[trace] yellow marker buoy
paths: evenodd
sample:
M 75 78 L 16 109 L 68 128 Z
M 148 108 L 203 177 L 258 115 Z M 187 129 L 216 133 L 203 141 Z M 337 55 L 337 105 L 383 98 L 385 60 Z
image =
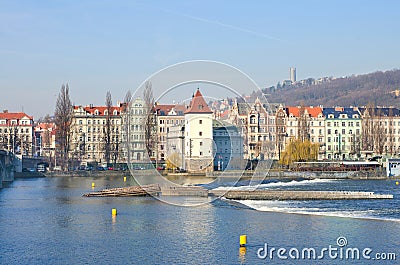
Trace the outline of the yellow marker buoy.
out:
M 114 208 L 112 210 L 112 216 L 116 216 L 117 214 L 117 210 L 118 209 Z
M 396 185 L 399 185 L 399 181 L 396 181 Z
M 92 183 L 92 188 L 96 187 L 95 186 L 95 183 L 93 181 Z
M 126 182 L 126 178 L 127 179 L 125 175 L 124 177 L 124 182 Z
M 243 247 L 247 244 L 247 236 L 245 235 L 240 235 L 240 246 Z

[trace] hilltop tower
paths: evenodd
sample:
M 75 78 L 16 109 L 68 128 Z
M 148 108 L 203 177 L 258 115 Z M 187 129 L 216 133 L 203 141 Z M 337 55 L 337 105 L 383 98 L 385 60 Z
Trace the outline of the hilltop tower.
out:
M 205 172 L 213 170 L 213 134 L 212 115 L 213 113 L 204 99 L 199 89 L 198 88 L 193 96 L 190 104 L 184 113 L 185 125 L 185 169 L 190 172 Z
M 296 81 L 296 68 L 294 67 L 290 67 L 290 81 L 293 83 L 297 82 Z

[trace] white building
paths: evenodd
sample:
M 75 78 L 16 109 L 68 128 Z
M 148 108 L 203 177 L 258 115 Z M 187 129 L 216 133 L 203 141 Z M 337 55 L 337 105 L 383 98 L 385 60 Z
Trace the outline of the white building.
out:
M 0 113 L 0 148 L 17 154 L 26 155 L 33 155 L 33 117 L 26 114 L 22 112 L 16 113 L 11 113 L 7 111 L 2 112 L 4 113 Z
M 213 113 L 205 101 L 199 89 L 197 89 L 188 108 L 186 110 L 184 114 L 185 122 L 185 169 L 190 172 L 197 172 L 212 171 L 213 167 L 213 136 L 212 117 Z
M 148 162 L 146 151 L 145 140 L 145 126 L 147 115 L 146 111 L 145 102 L 140 98 L 136 98 L 127 106 L 123 113 L 123 124 L 122 128 L 123 132 L 122 136 L 123 146 L 123 156 L 125 161 L 131 163 L 135 164 Z
M 121 128 L 122 124 L 121 111 L 121 106 L 112 106 L 109 114 L 107 106 L 95 106 L 91 105 L 87 106 L 73 106 L 73 115 L 71 129 L 71 141 L 69 151 L 69 156 L 73 161 L 91 163 L 107 163 L 105 155 L 105 144 L 106 130 L 107 118 L 110 118 L 110 162 L 118 163 L 121 162 Z

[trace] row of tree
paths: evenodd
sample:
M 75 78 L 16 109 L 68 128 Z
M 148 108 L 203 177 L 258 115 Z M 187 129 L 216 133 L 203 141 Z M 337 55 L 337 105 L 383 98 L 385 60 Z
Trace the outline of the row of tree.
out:
M 56 153 L 57 163 L 64 171 L 69 168 L 72 161 L 70 156 L 73 124 L 73 105 L 70 96 L 70 90 L 68 84 L 63 84 L 58 95 L 54 116 L 54 122 L 56 126 Z M 153 157 L 157 146 L 155 126 L 156 122 L 153 91 L 151 82 L 146 82 L 143 94 L 145 104 L 144 109 L 145 116 L 144 133 L 144 139 L 147 152 L 149 158 Z M 108 91 L 106 94 L 105 104 L 107 111 L 105 123 L 103 130 L 104 137 L 102 137 L 105 160 L 108 164 L 112 161 L 116 162 L 122 153 L 122 147 L 119 140 L 115 141 L 112 136 L 113 128 L 112 120 L 113 112 L 113 105 L 111 93 Z M 130 124 L 131 120 L 129 108 L 132 100 L 132 95 L 129 90 L 125 96 L 122 106 L 122 111 L 126 116 L 126 136 L 125 140 L 129 143 L 130 139 Z M 127 148 L 128 162 L 131 151 L 129 149 L 130 143 Z M 77 159 L 82 159 L 82 153 L 80 155 Z M 78 148 L 84 150 L 85 146 Z
M 57 163 L 63 170 L 67 170 L 72 162 L 70 154 L 73 131 L 72 133 L 73 125 L 73 105 L 70 96 L 70 92 L 68 84 L 63 84 L 58 96 L 54 116 L 54 122 L 56 126 L 56 153 Z M 111 93 L 108 91 L 106 95 L 105 105 L 107 110 L 105 126 L 103 130 L 103 146 L 106 162 L 109 163 L 113 160 L 115 161 L 118 156 L 120 147 L 118 141 L 116 142 L 112 141 L 112 126 L 111 121 L 113 113 L 112 108 L 113 106 Z M 83 155 L 84 153 L 85 146 L 78 148 L 83 150 Z M 77 159 L 82 159 L 81 157 Z

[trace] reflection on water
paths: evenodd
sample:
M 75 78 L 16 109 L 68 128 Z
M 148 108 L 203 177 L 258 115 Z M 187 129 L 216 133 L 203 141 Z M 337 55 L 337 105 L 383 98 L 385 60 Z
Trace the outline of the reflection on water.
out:
M 91 191 L 91 183 L 96 182 L 96 189 L 134 185 L 130 178 L 125 183 L 122 176 L 118 178 L 70 178 L 66 177 L 20 180 L 16 180 L 7 188 L 0 190 L 0 264 L 261 264 L 269 263 L 257 258 L 256 250 L 267 242 L 273 247 L 286 246 L 304 247 L 309 246 L 325 246 L 335 243 L 336 238 L 341 235 L 346 236 L 350 246 L 369 247 L 377 251 L 397 251 L 400 243 L 400 223 L 392 222 L 265 212 L 261 212 L 230 204 L 220 200 L 197 207 L 179 207 L 164 203 L 151 197 L 95 198 L 81 197 L 85 193 Z M 247 249 L 239 248 L 239 237 L 242 233 L 247 235 Z M 117 208 L 118 214 L 115 218 L 111 216 L 111 208 Z M 195 198 L 185 198 L 175 197 L 176 200 L 195 200 Z M 296 261 L 296 264 L 310 264 L 310 261 Z M 337 262 L 327 260 L 322 264 L 337 264 Z M 365 264 L 365 260 L 360 262 L 354 264 Z

